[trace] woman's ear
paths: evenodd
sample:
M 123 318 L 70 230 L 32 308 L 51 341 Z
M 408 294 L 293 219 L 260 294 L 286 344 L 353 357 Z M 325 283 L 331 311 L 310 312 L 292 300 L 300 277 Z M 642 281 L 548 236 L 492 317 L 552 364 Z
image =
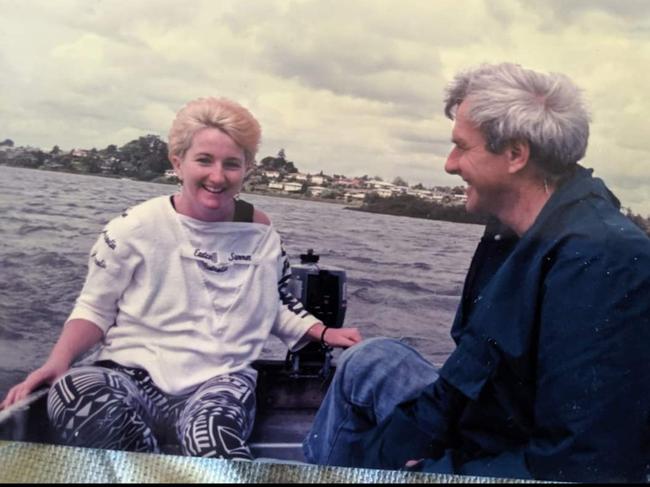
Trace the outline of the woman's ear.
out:
M 182 159 L 177 156 L 171 156 L 170 159 L 171 164 L 178 178 L 181 179 L 181 160 Z
M 255 170 L 255 166 L 254 162 L 246 162 L 245 174 L 243 180 L 247 181 L 254 171 Z

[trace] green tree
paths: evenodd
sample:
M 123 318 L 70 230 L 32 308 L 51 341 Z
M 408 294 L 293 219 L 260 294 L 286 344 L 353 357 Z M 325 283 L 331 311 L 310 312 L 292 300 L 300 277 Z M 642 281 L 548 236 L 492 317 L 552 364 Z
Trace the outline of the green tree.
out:
M 626 210 L 626 215 L 630 220 L 647 234 L 650 236 L 650 218 L 644 219 L 641 215 L 632 213 L 632 212 L 628 207 Z
M 115 144 L 110 144 L 102 151 L 105 155 L 109 156 L 116 155 L 119 151 L 119 150 Z
M 283 174 L 296 173 L 299 171 L 295 166 L 294 163 L 283 158 L 277 157 L 268 156 L 263 158 L 260 162 L 260 167 L 264 170 L 272 170 L 277 171 Z
M 450 206 L 442 205 L 435 202 L 424 200 L 415 196 L 403 194 L 386 198 L 379 197 L 376 193 L 372 193 L 367 194 L 361 209 L 363 211 L 420 218 L 467 223 L 478 223 L 483 224 L 487 221 L 484 216 L 468 213 L 462 205 Z
M 168 149 L 167 144 L 157 136 L 153 135 L 147 135 L 127 143 L 120 148 L 120 160 L 127 174 L 143 180 L 151 180 L 157 177 L 162 176 L 169 167 L 168 156 L 167 158 Z
M 403 179 L 399 176 L 398 176 L 393 180 L 392 184 L 396 186 L 407 187 L 408 187 L 408 183 Z

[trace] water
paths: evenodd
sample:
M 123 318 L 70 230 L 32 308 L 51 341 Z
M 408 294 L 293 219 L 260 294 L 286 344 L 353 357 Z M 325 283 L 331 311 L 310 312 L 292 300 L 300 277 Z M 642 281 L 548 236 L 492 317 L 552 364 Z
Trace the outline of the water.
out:
M 293 200 L 248 194 L 243 198 L 267 212 L 282 237 L 292 262 L 299 263 L 299 254 L 312 247 L 321 255 L 320 263 L 346 269 L 348 278 L 348 306 L 345 325 L 358 327 L 364 337 L 385 336 L 402 337 L 435 364 L 441 364 L 454 347 L 449 332 L 471 256 L 482 231 L 481 226 L 406 218 L 345 210 L 342 205 Z M 83 284 L 89 250 L 105 223 L 128 207 L 155 196 L 173 193 L 174 186 L 141 182 L 0 166 L 0 211 L 2 215 L 0 252 L 0 399 L 17 382 L 46 359 Z M 280 342 L 275 339 L 266 346 L 263 357 L 285 357 Z

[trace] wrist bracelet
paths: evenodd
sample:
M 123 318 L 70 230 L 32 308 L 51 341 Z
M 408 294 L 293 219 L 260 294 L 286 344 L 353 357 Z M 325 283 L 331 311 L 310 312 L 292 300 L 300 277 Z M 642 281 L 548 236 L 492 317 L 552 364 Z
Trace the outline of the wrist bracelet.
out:
M 328 345 L 325 341 L 325 334 L 329 327 L 325 326 L 324 326 L 323 330 L 321 333 L 320 342 L 323 347 L 327 347 Z

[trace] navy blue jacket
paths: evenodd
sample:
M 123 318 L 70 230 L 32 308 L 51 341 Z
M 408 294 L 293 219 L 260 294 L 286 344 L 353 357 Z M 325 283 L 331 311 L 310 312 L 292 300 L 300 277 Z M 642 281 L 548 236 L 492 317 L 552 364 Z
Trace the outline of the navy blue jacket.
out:
M 418 399 L 401 405 L 386 421 L 364 434 L 358 448 L 361 466 L 399 468 L 407 459 L 428 457 L 415 468 L 426 471 L 473 475 L 577 481 L 645 481 L 646 464 L 650 463 L 650 239 L 619 211 L 619 202 L 600 180 L 591 176 L 591 171 L 578 167 L 575 175 L 553 194 L 530 229 L 519 239 L 512 233 L 489 224 L 473 259 L 451 334 L 457 346 L 440 371 L 440 379 L 425 389 Z

